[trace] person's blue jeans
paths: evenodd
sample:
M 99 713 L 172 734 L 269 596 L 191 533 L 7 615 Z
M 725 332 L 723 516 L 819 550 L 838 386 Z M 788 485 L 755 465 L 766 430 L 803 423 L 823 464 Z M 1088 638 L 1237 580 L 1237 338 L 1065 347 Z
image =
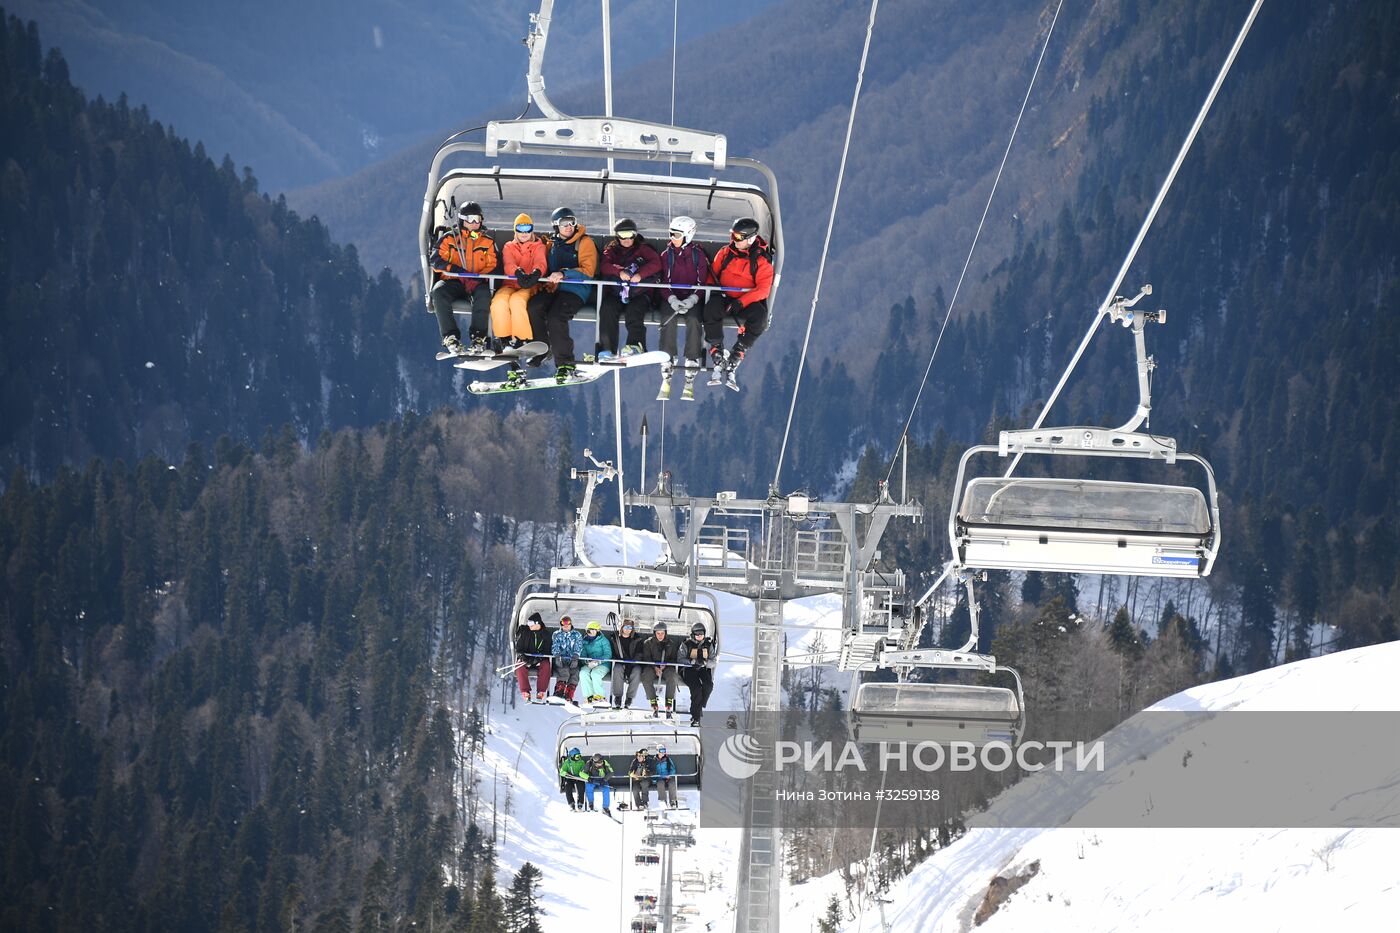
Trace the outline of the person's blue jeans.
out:
M 601 787 L 602 793 L 602 804 L 605 809 L 611 809 L 611 789 L 609 784 L 604 782 L 589 781 L 586 786 L 585 792 L 586 800 L 590 808 L 594 805 L 594 786 Z

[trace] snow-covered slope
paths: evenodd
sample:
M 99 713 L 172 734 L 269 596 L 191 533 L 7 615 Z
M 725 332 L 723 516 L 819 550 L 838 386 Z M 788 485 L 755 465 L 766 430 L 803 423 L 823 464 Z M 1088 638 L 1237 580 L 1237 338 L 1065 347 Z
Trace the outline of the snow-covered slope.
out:
M 1174 930 L 1394 930 L 1400 903 L 1400 829 L 1177 829 L 1171 830 L 973 829 L 949 848 L 933 856 L 885 895 L 888 929 L 900 933 L 964 930 Z M 1194 688 L 1163 701 L 1156 709 L 1276 711 L 1303 710 L 1400 710 L 1396 673 L 1400 668 L 1400 643 L 1391 643 L 1291 664 L 1240 678 Z M 1007 791 L 991 808 L 1015 806 L 1053 776 L 1046 772 Z M 989 914 L 983 903 L 996 877 L 1026 880 Z M 848 927 L 869 932 L 885 929 L 873 907 Z M 1400 788 L 1383 789 L 1376 804 L 1393 813 L 1400 804 Z M 806 902 L 829 897 L 830 879 L 820 879 Z M 1172 745 L 1190 742 L 1190 730 L 1173 738 Z
M 486 752 L 478 766 L 486 786 L 495 781 L 501 807 L 511 794 L 507 822 L 497 830 L 503 882 L 527 860 L 544 870 L 540 890 L 547 931 L 618 930 L 621 923 L 637 913 L 632 896 L 638 889 L 660 890 L 660 872 L 657 866 L 637 866 L 632 859 L 645 832 L 640 815 L 613 809 L 621 824 L 596 813 L 572 813 L 558 789 L 554 758 L 556 731 L 565 718 L 564 710 L 550 706 L 520 705 L 501 708 L 497 690 L 488 714 Z M 689 930 L 731 929 L 741 841 L 740 830 L 697 829 L 695 848 L 677 856 L 675 872 L 700 871 L 715 882 L 704 894 L 679 894 L 677 903 L 694 905 L 699 913 L 692 918 Z M 747 600 L 717 593 L 724 659 L 716 672 L 716 685 L 708 707 L 713 710 L 741 710 L 740 688 L 751 678 L 753 604 Z M 788 654 L 809 654 L 817 632 L 799 633 L 814 626 L 840 626 L 840 596 L 800 601 L 788 607 L 787 621 L 794 627 Z M 621 562 L 621 528 L 590 526 L 586 543 L 590 558 L 599 565 Z M 630 564 L 655 562 L 663 553 L 664 541 L 658 534 L 628 529 L 627 557 Z M 690 811 L 674 817 L 694 822 L 699 805 L 698 792 L 681 792 Z M 685 710 L 687 692 L 682 688 L 680 709 Z M 514 694 L 513 683 L 504 695 Z

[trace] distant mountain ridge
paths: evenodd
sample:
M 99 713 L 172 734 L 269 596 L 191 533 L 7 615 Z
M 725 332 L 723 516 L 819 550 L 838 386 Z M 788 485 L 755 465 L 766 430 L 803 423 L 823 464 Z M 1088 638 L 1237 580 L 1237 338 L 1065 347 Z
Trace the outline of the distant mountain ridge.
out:
M 524 51 L 521 44 L 537 1 L 507 0 L 449 5 L 422 0 L 303 0 L 295 3 L 255 0 L 226 4 L 193 4 L 172 0 L 6 0 L 10 13 L 37 21 L 48 42 L 64 51 L 76 83 L 90 95 L 114 99 L 124 92 L 184 136 L 200 141 L 217 160 L 228 151 L 238 166 L 253 165 L 269 191 L 321 182 L 356 170 L 484 107 L 504 101 L 517 112 L 524 102 Z M 567 87 L 574 67 L 596 73 L 601 59 L 599 6 L 564 2 L 556 5 L 552 47 L 557 53 L 552 85 Z M 673 7 L 642 0 L 620 0 L 613 4 L 614 52 L 619 62 L 650 53 L 664 33 L 668 48 Z M 772 0 L 719 0 L 682 13 L 681 39 L 745 17 Z M 482 61 L 519 61 L 518 68 L 481 67 Z

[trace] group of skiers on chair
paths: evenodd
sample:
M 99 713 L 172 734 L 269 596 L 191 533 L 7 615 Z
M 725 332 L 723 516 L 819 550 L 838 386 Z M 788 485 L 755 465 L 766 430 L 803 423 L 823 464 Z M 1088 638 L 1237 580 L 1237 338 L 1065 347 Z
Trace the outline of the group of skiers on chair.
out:
M 768 300 L 774 277 L 771 251 L 753 217 L 734 220 L 728 241 L 712 259 L 694 239 L 697 223 L 688 216 L 675 216 L 668 227 L 668 244 L 659 251 L 647 242 L 631 219 L 618 220 L 600 258 L 596 246 L 570 208 L 560 207 L 551 214 L 552 234 L 540 237 L 529 214 L 515 217 L 512 238 L 498 245 L 485 226 L 481 205 L 469 201 L 455 211 L 455 223 L 440 234 L 431 260 L 438 279 L 430 295 L 446 351 L 461 356 L 508 352 L 535 340 L 547 340 L 550 350 L 523 361 L 533 368 L 552 355 L 557 382 L 566 384 L 576 368 L 570 323 L 594 289 L 591 280 L 608 280 L 599 307 L 600 336 L 595 359 L 600 362 L 645 351 L 647 311 L 662 310 L 661 349 L 669 355 L 658 399 L 669 399 L 672 370 L 683 362 L 676 337 L 681 321 L 685 326 L 683 399 L 692 400 L 694 379 L 709 357 L 712 385 L 724 384 L 737 391 L 736 369 L 768 324 Z M 452 310 L 453 300 L 469 300 L 472 310 L 468 344 L 464 344 Z M 739 336 L 732 348 L 724 349 L 723 325 L 727 316 L 739 323 Z M 524 383 L 527 370 L 515 361 L 506 384 Z M 618 348 L 619 322 L 625 325 L 626 341 Z M 706 301 L 703 286 L 718 286 Z
M 615 770 L 606 757 L 599 752 L 586 757 L 578 747 L 572 747 L 560 764 L 561 787 L 572 810 L 595 810 L 595 789 L 601 792 L 603 812 L 611 816 L 611 783 Z M 665 745 L 658 745 L 655 757 L 650 756 L 647 748 L 639 748 L 630 764 L 628 772 L 631 788 L 631 807 L 636 810 L 647 810 L 650 806 L 650 787 L 656 785 L 659 802 L 665 807 L 679 807 L 677 788 L 677 769 Z
M 551 675 L 555 681 L 553 696 L 573 703 L 578 693 L 582 702 L 607 705 L 615 709 L 631 709 L 639 684 L 643 689 L 654 716 L 674 717 L 678 678 L 689 687 L 691 726 L 698 726 L 714 686 L 715 644 L 702 623 L 692 625 L 690 637 L 681 641 L 668 635 L 666 622 L 656 622 L 650 638 L 638 633 L 634 622 L 627 618 L 618 623 L 614 614 L 609 612 L 610 631 L 605 634 L 599 621 L 589 622 L 584 633 L 577 632 L 569 615 L 562 616 L 558 630 L 546 631 L 540 613 L 532 613 L 517 634 L 515 644 L 518 685 L 523 701 L 544 702 Z M 664 708 L 657 685 L 659 681 L 665 689 Z

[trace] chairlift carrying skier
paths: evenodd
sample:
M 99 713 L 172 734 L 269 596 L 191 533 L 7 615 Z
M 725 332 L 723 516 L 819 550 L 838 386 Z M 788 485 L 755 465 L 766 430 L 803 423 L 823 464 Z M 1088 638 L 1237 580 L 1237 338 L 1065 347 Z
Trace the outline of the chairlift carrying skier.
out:
M 693 242 L 697 224 L 691 217 L 682 215 L 673 218 L 670 224 L 668 244 L 660 255 L 662 281 L 672 286 L 662 292 L 664 300 L 660 344 L 663 351 L 669 354 L 671 363 L 663 368 L 662 385 L 657 399 L 664 400 L 670 398 L 670 379 L 674 366 L 681 363 L 677 337 L 680 324 L 685 324 L 684 364 L 686 377 L 681 399 L 688 401 L 694 398 L 693 383 L 704 362 L 703 337 L 703 292 L 695 290 L 695 286 L 709 285 L 713 281 L 710 258 L 699 244 Z
M 714 293 L 706 304 L 704 314 L 705 334 L 714 371 L 710 381 L 712 385 L 724 384 L 737 391 L 736 371 L 747 352 L 768 326 L 768 298 L 771 291 L 774 275 L 769 246 L 761 236 L 758 222 L 750 217 L 740 217 L 731 226 L 730 242 L 719 250 L 711 268 L 718 284 L 726 288 L 748 290 L 738 294 Z M 739 335 L 733 347 L 727 352 L 723 345 L 723 319 L 732 314 L 739 322 Z
M 665 708 L 668 717 L 673 716 L 676 698 L 677 682 L 676 665 L 678 661 L 680 644 L 678 640 L 667 638 L 667 625 L 663 622 L 657 622 L 653 628 L 653 637 L 644 641 L 638 651 L 638 658 L 642 663 L 642 685 L 654 715 L 660 714 L 657 686 L 657 680 L 663 680 L 666 690 Z
M 484 216 L 481 206 L 475 202 L 465 202 L 455 212 L 454 225 L 443 233 L 435 245 L 432 267 L 439 279 L 432 288 L 431 302 L 439 324 L 443 346 L 450 352 L 460 356 L 470 352 L 486 354 L 490 305 L 492 300 L 489 280 L 469 278 L 463 276 L 490 274 L 497 266 L 497 255 L 494 240 L 484 228 Z M 469 299 L 471 303 L 470 347 L 463 344 L 452 306 L 453 300 Z
M 553 653 L 550 634 L 543 628 L 543 621 L 539 612 L 530 614 L 526 626 L 520 628 L 516 638 L 515 650 L 519 666 L 517 670 L 518 684 L 523 700 L 531 702 L 530 675 L 534 671 L 536 678 L 534 701 L 544 701 L 551 674 L 551 664 L 550 657 Z
M 632 289 L 631 285 L 641 282 L 654 282 L 662 269 L 661 261 L 656 251 L 640 233 L 635 222 L 628 218 L 621 218 L 614 227 L 614 237 L 604 248 L 599 268 L 599 278 L 618 280 L 619 286 L 605 286 L 599 309 L 600 321 L 600 344 L 597 357 L 600 362 L 609 360 L 618 354 L 619 319 L 626 323 L 626 337 L 622 355 L 645 352 L 645 316 L 654 306 L 658 289 Z
M 568 701 L 572 701 L 579 681 L 580 655 L 583 645 L 583 635 L 573 630 L 572 619 L 566 615 L 560 619 L 560 629 L 553 634 L 551 648 L 556 683 L 554 695 Z

